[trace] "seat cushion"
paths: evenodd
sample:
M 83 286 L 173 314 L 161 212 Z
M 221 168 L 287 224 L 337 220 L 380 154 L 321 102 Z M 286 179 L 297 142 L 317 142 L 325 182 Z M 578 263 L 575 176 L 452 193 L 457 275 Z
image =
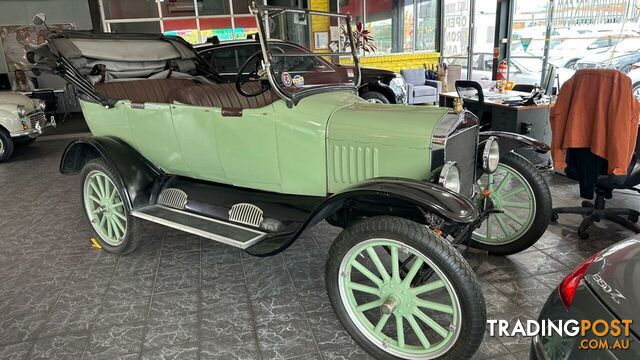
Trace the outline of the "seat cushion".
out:
M 155 79 L 151 80 L 120 81 L 100 83 L 95 84 L 95 88 L 97 92 L 111 98 L 129 100 L 135 103 L 143 103 L 147 102 L 162 103 L 169 103 L 168 98 L 168 94 L 173 90 L 190 86 L 195 84 L 193 80 L 187 79 Z
M 254 97 L 246 97 L 240 94 L 237 90 L 234 83 L 225 83 L 223 84 L 202 84 L 194 85 L 174 90 L 168 95 L 168 100 L 190 105 L 240 110 L 245 109 L 260 108 L 268 105 L 277 100 L 277 96 L 270 90 Z M 260 87 L 260 82 L 253 82 L 244 84 L 243 89 L 248 92 L 256 92 Z
M 426 86 L 414 86 L 413 89 L 413 96 L 415 97 L 428 96 L 433 96 L 437 95 L 437 89 L 433 87 L 424 85 Z

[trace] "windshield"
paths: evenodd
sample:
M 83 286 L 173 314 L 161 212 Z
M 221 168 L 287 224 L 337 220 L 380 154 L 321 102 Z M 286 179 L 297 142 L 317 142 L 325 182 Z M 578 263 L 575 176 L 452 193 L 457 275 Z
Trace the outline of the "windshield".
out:
M 260 42 L 265 60 L 265 69 L 271 85 L 279 96 L 295 104 L 304 96 L 326 91 L 341 90 L 355 91 L 359 84 L 360 76 L 356 51 L 351 45 L 358 47 L 353 39 L 353 32 L 359 32 L 350 22 L 348 15 L 264 6 L 252 8 L 260 31 Z

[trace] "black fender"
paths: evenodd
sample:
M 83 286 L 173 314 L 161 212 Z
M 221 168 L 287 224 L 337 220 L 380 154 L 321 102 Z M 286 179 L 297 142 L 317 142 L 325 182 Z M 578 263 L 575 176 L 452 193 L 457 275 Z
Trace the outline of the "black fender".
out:
M 78 174 L 86 162 L 97 157 L 103 158 L 115 173 L 117 180 L 125 191 L 124 200 L 125 204 L 129 210 L 149 205 L 155 181 L 163 173 L 128 144 L 121 140 L 113 137 L 90 137 L 75 140 L 68 145 L 63 154 L 60 165 L 60 173 L 67 175 Z
M 294 233 L 282 234 L 266 239 L 246 250 L 251 254 L 257 256 L 269 256 L 285 250 L 289 246 L 307 229 L 354 203 L 361 203 L 370 204 L 376 202 L 387 205 L 388 212 L 380 211 L 371 215 L 384 215 L 392 212 L 392 208 L 400 206 L 418 211 L 421 209 L 428 213 L 434 213 L 448 221 L 463 226 L 473 223 L 478 217 L 480 213 L 476 205 L 469 199 L 459 194 L 446 189 L 439 185 L 424 181 L 400 178 L 388 178 L 382 177 L 367 180 L 329 197 L 314 208 L 299 228 Z
M 493 136 L 497 138 L 499 144 L 501 157 L 514 150 L 525 147 L 530 148 L 539 153 L 546 153 L 550 151 L 550 146 L 545 143 L 531 137 L 515 133 L 500 131 L 483 131 L 479 133 L 480 143 L 484 143 L 489 137 Z
M 389 86 L 381 82 L 374 82 L 376 83 L 371 82 L 371 83 L 362 84 L 358 90 L 359 94 L 363 92 L 370 91 L 378 92 L 382 94 L 393 104 L 397 103 L 397 96 Z

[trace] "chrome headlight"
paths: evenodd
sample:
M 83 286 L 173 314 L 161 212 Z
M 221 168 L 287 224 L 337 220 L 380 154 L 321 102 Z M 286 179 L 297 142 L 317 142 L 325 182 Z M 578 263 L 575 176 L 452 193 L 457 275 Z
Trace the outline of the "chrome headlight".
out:
M 487 139 L 485 143 L 484 148 L 482 155 L 482 167 L 485 173 L 492 173 L 496 171 L 498 166 L 500 156 L 499 145 L 496 137 L 492 136 Z
M 44 111 L 46 107 L 46 103 L 44 101 L 40 101 L 38 104 L 37 108 L 40 110 Z
M 406 92 L 406 83 L 404 78 L 400 75 L 397 76 L 390 81 L 389 86 L 395 94 L 405 94 Z
M 24 117 L 26 115 L 26 111 L 23 105 L 17 105 L 17 112 L 20 117 Z
M 461 183 L 460 176 L 460 172 L 458 167 L 456 163 L 449 161 L 443 167 L 438 180 L 438 183 L 445 188 L 455 192 L 460 192 Z

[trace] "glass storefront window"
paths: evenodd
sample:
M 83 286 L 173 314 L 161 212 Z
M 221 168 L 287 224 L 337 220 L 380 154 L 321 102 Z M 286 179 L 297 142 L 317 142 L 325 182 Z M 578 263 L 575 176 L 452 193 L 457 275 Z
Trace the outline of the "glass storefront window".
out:
M 196 19 L 191 17 L 190 19 L 186 19 L 164 20 L 163 22 L 164 34 L 166 35 L 179 36 L 190 43 L 195 44 L 199 42 Z
M 364 23 L 363 11 L 364 5 L 364 0 L 339 0 L 339 13 L 349 13 L 352 18 L 352 23 L 356 24 L 359 22 Z
M 148 22 L 139 22 L 117 23 L 111 23 L 110 26 L 111 32 L 118 33 L 137 33 L 158 34 L 161 32 L 160 21 L 150 21 Z
M 378 53 L 390 53 L 393 51 L 392 30 L 392 17 L 393 9 L 391 0 L 382 0 L 374 1 L 368 0 L 366 3 L 366 23 L 365 27 L 370 31 L 375 41 L 376 51 Z
M 235 39 L 246 39 L 247 36 L 256 34 L 258 31 L 257 25 L 254 17 L 248 16 L 250 17 L 234 17 L 235 33 Z
M 133 1 L 127 0 L 103 0 L 103 5 L 105 17 L 107 19 L 122 19 L 145 18 L 155 18 L 159 16 L 156 0 Z
M 160 2 L 161 10 L 163 18 L 172 17 L 179 17 L 194 16 L 196 15 L 194 1 L 192 0 L 165 0 Z
M 227 15 L 231 13 L 230 5 L 228 1 L 216 0 L 199 0 L 199 15 Z
M 418 0 L 417 7 L 417 13 L 415 17 L 416 24 L 415 45 L 415 51 L 434 51 L 436 47 L 435 40 L 436 42 L 436 33 L 438 13 L 437 0 Z
M 249 14 L 249 9 L 250 5 L 253 0 L 232 0 L 233 9 L 233 13 L 236 14 Z M 255 2 L 258 3 L 260 2 Z
M 443 28 L 442 51 L 444 57 L 462 57 L 466 58 L 468 53 L 469 25 L 470 0 L 443 0 L 443 7 L 444 14 L 443 19 Z
M 224 41 L 233 40 L 233 33 L 231 19 L 230 17 L 224 17 L 220 18 L 200 18 L 200 34 L 203 41 L 212 36 L 217 36 L 220 41 Z

